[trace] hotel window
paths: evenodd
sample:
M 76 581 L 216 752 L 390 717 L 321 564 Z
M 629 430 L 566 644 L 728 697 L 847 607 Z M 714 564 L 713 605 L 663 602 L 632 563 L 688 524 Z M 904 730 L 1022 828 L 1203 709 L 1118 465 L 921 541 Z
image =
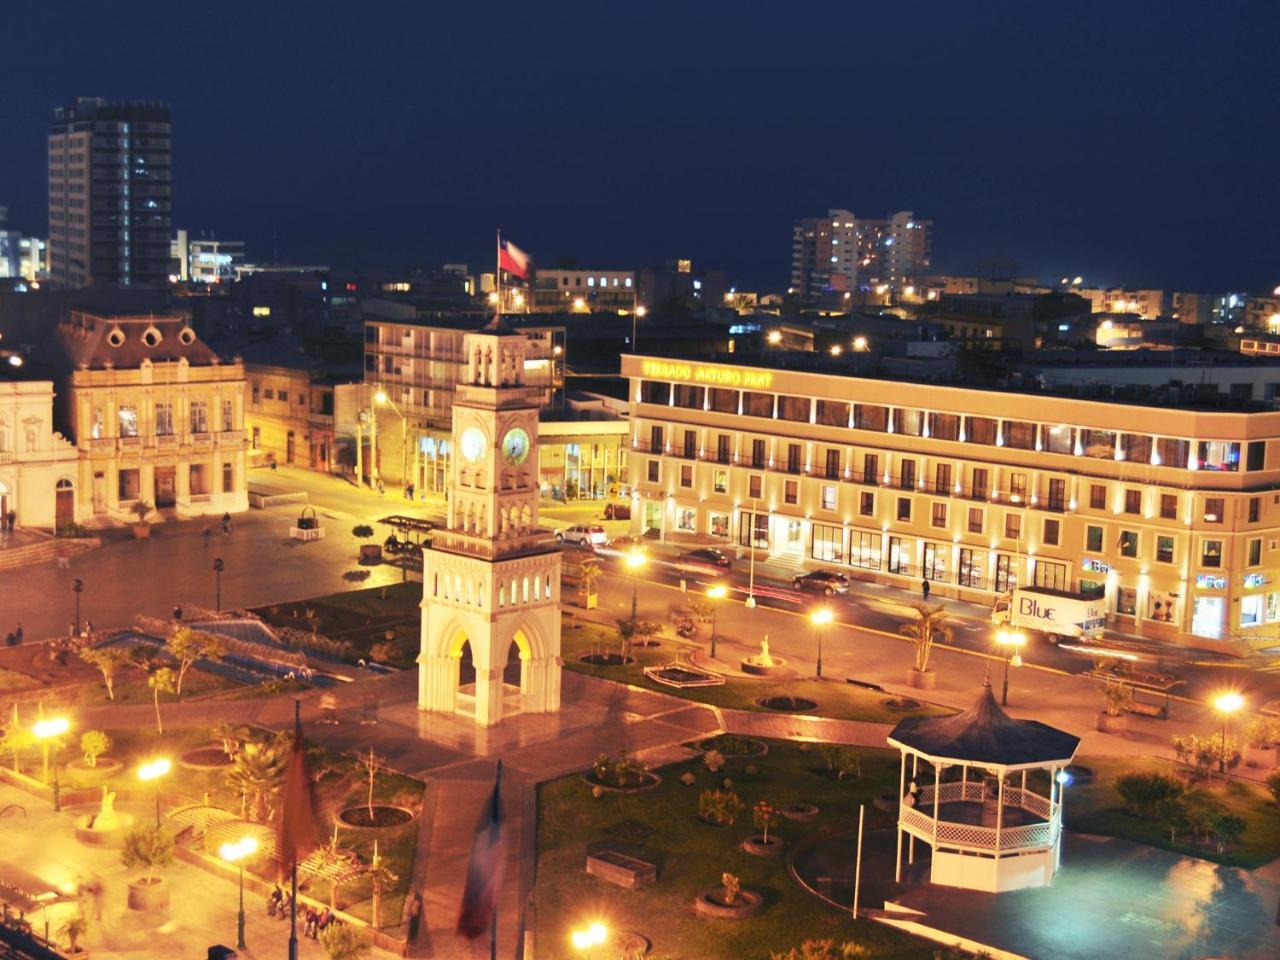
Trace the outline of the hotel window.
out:
M 1004 445 L 1011 448 L 1031 450 L 1035 449 L 1035 441 L 1037 433 L 1036 425 L 1025 421 L 1005 421 L 1003 425 L 1004 433 Z
M 686 532 L 691 533 L 696 532 L 696 518 L 697 514 L 695 509 L 686 507 L 679 507 L 676 512 L 676 529 L 681 532 Z
M 924 423 L 924 415 L 922 411 L 903 408 L 895 408 L 893 412 L 894 432 L 906 436 L 921 436 Z
M 954 414 L 932 413 L 929 416 L 929 433 L 933 439 L 955 441 L 959 439 L 960 429 L 960 417 Z
M 863 464 L 863 483 L 876 484 L 879 480 L 878 455 L 869 453 L 864 455 Z
M 950 464 L 940 463 L 935 465 L 935 481 L 934 492 L 942 494 L 949 494 L 951 491 L 951 486 L 952 468 Z
M 1005 513 L 1005 538 L 1017 540 L 1021 538 L 1021 516 L 1016 513 Z
M 811 400 L 806 397 L 780 395 L 778 398 L 777 419 L 808 424 L 810 421 L 810 412 Z
M 972 497 L 975 499 L 987 499 L 989 492 L 989 471 L 985 468 L 974 468 L 972 472 Z
M 693 466 L 690 464 L 682 464 L 680 467 L 680 484 L 682 487 L 689 488 L 693 486 Z
M 717 435 L 717 449 L 716 458 L 717 462 L 724 464 L 729 464 L 731 457 L 731 436 L 724 434 Z
M 910 575 L 911 569 L 909 558 L 910 551 L 909 547 L 904 548 L 901 539 L 897 537 L 890 537 L 888 542 L 889 556 L 887 569 L 891 573 Z
M 793 480 L 787 480 L 784 484 L 784 503 L 795 505 L 798 501 L 798 482 Z
M 207 403 L 203 401 L 193 401 L 190 405 L 190 410 L 191 432 L 197 434 L 209 432 L 208 421 L 208 412 Z
M 969 443 L 995 445 L 998 425 L 995 419 L 980 417 L 966 417 L 966 437 Z
M 720 388 L 710 388 L 710 409 L 717 412 L 737 415 L 739 411 L 739 398 L 738 391 Z
M 947 524 L 947 504 L 939 502 L 932 503 L 931 514 L 931 526 L 938 528 L 945 528 Z
M 1247 543 L 1247 565 L 1251 567 L 1259 566 L 1261 564 L 1262 542 L 1261 538 L 1252 538 Z
M 758 475 L 753 475 L 749 477 L 749 496 L 753 499 L 759 499 L 762 495 L 762 477 Z
M 1091 429 L 1080 429 L 1080 447 L 1082 456 L 1100 459 L 1114 459 L 1116 444 L 1116 434 L 1111 431 L 1107 431 Z
M 651 459 L 647 461 L 647 478 L 648 482 L 655 483 L 659 482 L 660 476 L 660 461 Z
M 922 574 L 924 579 L 934 581 L 943 581 L 947 579 L 946 565 L 950 546 L 926 541 L 924 545 Z
M 1176 495 L 1168 494 L 1161 494 L 1160 501 L 1160 516 L 1164 519 L 1170 519 L 1177 520 L 1177 515 L 1178 499 Z
M 984 525 L 984 513 L 981 508 L 971 507 L 968 511 L 967 530 L 971 533 L 982 534 Z
M 123 437 L 137 437 L 139 433 L 138 415 L 136 407 L 129 405 L 122 405 L 117 409 L 119 429 L 118 436 Z
M 758 513 L 754 514 L 748 511 L 744 511 L 740 514 L 739 533 L 738 541 L 740 545 L 753 547 L 757 549 L 767 549 L 769 545 L 769 514 Z
M 764 468 L 766 465 L 766 441 L 755 437 L 752 441 L 751 462 L 751 466 L 758 468 Z
M 1045 519 L 1043 526 L 1043 544 L 1055 546 L 1059 545 L 1060 535 L 1060 521 L 1055 519 Z
M 1061 591 L 1067 589 L 1067 569 L 1066 564 L 1037 560 L 1035 564 L 1034 581 L 1036 586 Z
M 802 468 L 802 445 L 797 443 L 789 443 L 787 450 L 787 471 L 791 473 L 800 473 Z
M 655 453 L 662 453 L 664 450 L 664 430 L 662 426 L 651 426 L 650 431 L 650 444 L 649 451 Z
M 1010 476 L 1010 499 L 1016 503 L 1021 502 L 1025 499 L 1027 490 L 1027 475 L 1023 473 L 1012 473 Z
M 1255 523 L 1259 521 L 1260 517 L 1260 510 L 1261 498 L 1256 496 L 1250 498 L 1248 502 L 1248 523 Z
M 1203 519 L 1205 523 L 1223 523 L 1224 507 L 1225 502 L 1223 498 L 1211 497 L 1205 499 Z
M 829 479 L 838 479 L 840 471 L 840 449 L 827 449 L 825 456 L 826 461 L 825 472 L 825 476 Z
M 683 436 L 683 456 L 687 459 L 694 459 L 697 454 L 697 434 L 695 430 L 685 430 Z
M 1090 485 L 1090 508 L 1096 510 L 1106 510 L 1107 489 L 1104 485 L 1096 484 Z
M 1121 446 L 1122 458 L 1127 461 L 1146 464 L 1150 462 L 1152 450 L 1152 441 L 1150 435 L 1145 435 L 1125 433 L 1121 435 Z
M 994 588 L 996 592 L 1004 593 L 1017 587 L 1018 583 L 1017 571 L 1012 557 L 1005 554 L 997 554 L 996 559 Z
M 727 470 L 718 470 L 713 471 L 713 484 L 714 492 L 719 493 L 727 493 L 729 473 Z
M 841 527 L 822 524 L 813 524 L 811 538 L 811 557 L 816 560 L 835 563 L 843 563 L 843 538 L 844 532 Z
M 1138 554 L 1139 537 L 1137 531 L 1126 530 L 1122 530 L 1118 542 L 1118 546 L 1120 555 L 1127 558 L 1136 558 Z
M 747 416 L 773 418 L 773 395 L 748 391 L 744 391 L 742 395 L 742 402 L 743 414 Z
M 673 406 L 687 409 L 700 410 L 704 408 L 704 387 L 684 384 L 676 384 L 673 389 Z
M 1250 471 L 1261 470 L 1265 468 L 1265 441 L 1252 441 L 1247 444 L 1246 453 L 1247 462 L 1246 469 Z
M 1141 513 L 1141 490 L 1126 489 L 1124 492 L 1124 513 L 1131 514 L 1137 515 Z
M 234 465 L 231 463 L 224 463 L 222 469 L 222 493 L 234 493 Z
M 1157 562 L 1166 563 L 1173 563 L 1175 542 L 1174 538 L 1170 536 L 1158 536 L 1156 540 L 1156 558 Z
M 846 402 L 820 399 L 817 400 L 816 423 L 820 425 L 848 428 L 850 414 L 850 404 Z
M 834 511 L 837 507 L 837 487 L 834 485 L 823 485 L 821 489 L 821 501 L 822 509 L 830 511 Z
M 852 531 L 850 543 L 850 565 L 865 569 L 879 570 L 881 565 L 881 551 L 882 539 L 880 534 L 860 531 Z
M 1186 469 L 1190 453 L 1190 442 L 1185 440 L 1161 437 L 1156 439 L 1156 452 L 1161 466 Z
M 1210 441 L 1199 443 L 1199 453 L 1200 469 L 1218 472 L 1233 472 L 1239 470 L 1240 450 L 1240 444 L 1236 442 Z
M 223 431 L 228 432 L 234 430 L 234 421 L 233 404 L 231 400 L 224 400 L 222 404 L 222 427 Z
M 982 561 L 980 556 L 975 556 L 975 550 L 968 548 L 962 548 L 959 553 L 957 576 L 957 581 L 960 586 L 978 588 L 982 587 Z
M 875 495 L 873 492 L 865 491 L 860 493 L 860 514 L 866 516 L 870 516 L 874 515 L 875 509 Z
M 897 500 L 897 507 L 896 516 L 899 521 L 910 521 L 911 517 L 911 499 L 906 497 L 899 497 Z
M 103 412 L 101 408 L 94 408 L 92 415 L 92 419 L 90 433 L 91 438 L 96 439 L 103 438 L 105 432 Z
M 730 514 L 721 512 L 709 512 L 709 531 L 710 535 L 721 539 L 727 539 L 730 534 Z
M 260 384 L 255 380 L 251 385 L 251 391 L 252 403 L 256 405 L 260 402 Z
M 888 408 L 883 406 L 860 404 L 856 404 L 854 410 L 854 428 L 880 432 L 885 432 L 888 424 Z
M 1075 432 L 1074 428 L 1066 425 L 1048 426 L 1041 426 L 1041 442 L 1042 448 L 1045 452 L 1070 455 L 1074 454 L 1074 446 Z
M 174 434 L 173 411 L 172 403 L 155 403 L 155 432 L 157 436 L 168 436 Z
M 1200 566 L 1210 568 L 1217 568 L 1221 567 L 1222 555 L 1222 540 L 1216 540 L 1206 539 L 1202 541 L 1201 556 Z
M 1059 478 L 1049 479 L 1047 505 L 1048 509 L 1062 511 L 1065 507 L 1065 480 Z
M 905 459 L 900 462 L 900 468 L 899 486 L 904 489 L 913 489 L 915 485 L 915 470 L 916 464 L 915 460 Z

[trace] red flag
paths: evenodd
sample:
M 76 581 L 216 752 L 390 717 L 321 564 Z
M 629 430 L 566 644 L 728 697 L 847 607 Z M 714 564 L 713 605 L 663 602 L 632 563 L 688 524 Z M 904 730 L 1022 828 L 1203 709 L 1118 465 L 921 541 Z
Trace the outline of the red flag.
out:
M 501 244 L 499 250 L 499 268 L 516 277 L 527 280 L 532 259 L 524 252 L 508 241 Z
M 315 844 L 315 822 L 311 780 L 308 772 L 300 716 L 300 709 L 296 709 L 293 745 L 284 787 L 283 808 L 279 837 L 280 861 L 286 865 L 295 865 L 308 854 Z
M 457 933 L 473 940 L 485 933 L 494 923 L 502 884 L 505 864 L 505 846 L 504 827 L 500 801 L 500 786 L 502 765 L 499 761 L 493 790 L 476 827 L 464 894 L 461 905 L 457 928 Z

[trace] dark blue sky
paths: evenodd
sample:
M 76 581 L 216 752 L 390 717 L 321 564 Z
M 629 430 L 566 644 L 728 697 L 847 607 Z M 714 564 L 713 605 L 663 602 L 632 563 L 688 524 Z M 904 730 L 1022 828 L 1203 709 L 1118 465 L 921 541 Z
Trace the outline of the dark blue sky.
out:
M 213 4 L 8 0 L 0 30 L 0 199 L 18 228 L 44 231 L 45 131 L 54 106 L 77 95 L 169 101 L 175 113 L 175 223 L 249 241 L 252 257 L 268 258 L 277 229 L 282 258 L 349 264 L 417 264 L 459 259 L 487 269 L 494 225 L 545 262 L 565 253 L 590 266 L 628 266 L 679 254 L 725 270 L 742 286 L 786 285 L 791 218 L 843 205 L 870 217 L 905 208 L 936 221 L 935 263 L 942 269 L 971 273 L 984 256 L 1014 257 L 1023 273 L 1185 289 L 1269 289 L 1280 282 L 1280 194 L 1275 181 L 1280 148 L 1280 10 L 1269 2 L 1059 3 L 665 2 L 309 3 L 275 0 Z

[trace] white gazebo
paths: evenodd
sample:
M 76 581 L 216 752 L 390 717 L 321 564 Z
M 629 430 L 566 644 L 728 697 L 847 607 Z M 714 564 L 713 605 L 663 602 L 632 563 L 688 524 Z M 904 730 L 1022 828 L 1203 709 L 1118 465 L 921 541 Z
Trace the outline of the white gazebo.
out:
M 1062 827 L 1062 771 L 1072 762 L 1080 738 L 1038 722 L 1010 718 L 997 704 L 986 682 L 976 703 L 966 712 L 946 717 L 912 717 L 898 722 L 887 741 L 901 751 L 901 764 L 895 881 L 901 881 L 903 835 L 908 839 L 908 863 L 914 863 L 915 841 L 919 839 L 931 847 L 930 881 L 937 884 L 994 892 L 1049 885 L 1058 867 Z M 1027 785 L 1030 773 L 1042 792 Z M 929 766 L 921 784 L 921 760 Z

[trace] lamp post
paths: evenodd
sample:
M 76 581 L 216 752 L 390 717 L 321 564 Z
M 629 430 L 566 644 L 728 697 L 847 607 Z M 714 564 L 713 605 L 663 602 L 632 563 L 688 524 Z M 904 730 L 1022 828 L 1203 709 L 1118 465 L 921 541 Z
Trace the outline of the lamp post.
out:
M 631 549 L 626 556 L 626 564 L 631 573 L 633 588 L 633 593 L 631 605 L 631 619 L 633 623 L 637 618 L 638 596 L 638 572 L 646 563 L 645 553 L 639 549 Z
M 221 575 L 225 568 L 224 560 L 221 558 L 215 558 L 213 562 L 213 570 L 215 574 L 215 610 L 220 612 L 221 608 Z
M 160 779 L 168 774 L 171 770 L 171 762 L 168 758 L 160 757 L 140 765 L 137 772 L 138 778 L 144 782 L 155 782 L 155 820 L 157 828 L 161 826 L 161 812 Z
M 583 952 L 584 957 L 589 960 L 592 947 L 602 945 L 608 937 L 608 929 L 601 922 L 594 922 L 585 928 L 572 931 L 570 940 L 574 948 Z
M 1228 722 L 1231 715 L 1240 709 L 1244 703 L 1243 697 L 1239 694 L 1234 692 L 1227 692 L 1217 696 L 1214 701 L 1214 706 L 1222 715 L 1219 767 L 1220 774 L 1226 774 L 1226 743 Z
M 718 601 L 724 598 L 727 594 L 727 588 L 722 584 L 715 584 L 707 588 L 706 595 L 712 604 L 712 629 L 710 649 L 710 655 L 712 659 L 716 658 L 718 617 Z
M 80 596 L 84 589 L 83 579 L 79 578 L 73 579 L 71 588 L 75 596 L 75 633 L 79 635 L 81 622 L 81 613 Z
M 1003 706 L 1007 705 L 1009 672 L 1009 666 L 1019 667 L 1023 664 L 1019 651 L 1026 641 L 1026 637 L 1022 634 L 1014 631 L 1002 631 L 998 632 L 996 639 L 1001 649 L 1005 652 L 1001 704 Z
M 822 675 L 822 650 L 823 628 L 833 622 L 834 615 L 830 608 L 823 607 L 813 611 L 810 615 L 810 619 L 815 628 L 817 639 L 817 659 L 815 676 L 820 679 Z
M 758 502 L 753 497 L 751 521 L 748 527 L 749 571 L 749 583 L 748 596 L 744 602 L 744 606 L 749 609 L 754 609 L 756 605 L 756 600 L 754 596 L 755 543 L 755 525 L 758 512 Z
M 244 861 L 258 849 L 258 841 L 252 836 L 245 836 L 235 843 L 223 843 L 218 852 L 224 861 L 237 865 L 239 869 L 239 909 L 237 921 L 237 949 L 246 950 L 245 933 L 244 885 Z
M 634 355 L 637 351 L 637 319 L 647 316 L 647 308 L 642 305 L 637 305 L 632 314 L 633 320 L 631 346 L 631 351 Z
M 400 419 L 401 424 L 402 470 L 402 496 L 406 494 L 409 480 L 407 466 L 407 419 L 390 398 L 384 390 L 379 389 L 374 396 L 375 404 L 389 406 Z M 372 415 L 376 420 L 376 409 L 372 409 Z
M 45 783 L 49 783 L 49 769 L 50 747 L 52 744 L 53 758 L 52 800 L 54 812 L 60 811 L 60 787 L 58 767 L 58 753 L 60 746 L 60 737 L 68 731 L 69 723 L 65 716 L 38 720 L 32 727 L 34 736 L 40 741 L 42 746 L 43 774 L 42 778 Z

